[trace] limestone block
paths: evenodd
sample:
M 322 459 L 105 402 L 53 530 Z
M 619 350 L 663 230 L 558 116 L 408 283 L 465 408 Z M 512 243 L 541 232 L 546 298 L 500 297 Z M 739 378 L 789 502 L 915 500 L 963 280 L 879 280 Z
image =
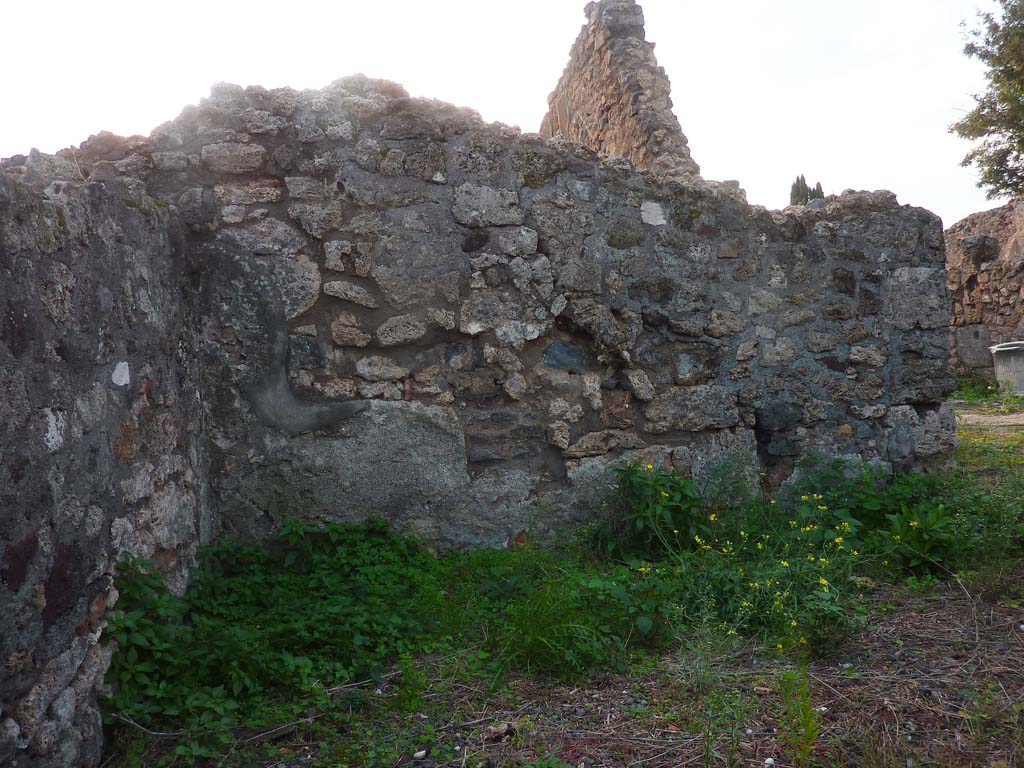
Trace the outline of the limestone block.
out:
M 658 395 L 643 409 L 647 420 L 646 431 L 653 433 L 662 433 L 678 430 L 690 432 L 731 427 L 739 423 L 739 413 L 735 394 L 726 388 L 714 385 L 701 385 L 690 387 L 675 387 Z
M 396 346 L 415 341 L 426 335 L 428 329 L 417 319 L 411 315 L 403 315 L 390 318 L 379 326 L 376 333 L 379 344 L 385 347 Z
M 233 142 L 223 142 L 204 146 L 201 151 L 202 160 L 209 170 L 216 173 L 241 174 L 254 172 L 260 170 L 267 161 L 267 151 L 262 145 Z
M 381 356 L 369 356 L 359 360 L 356 365 L 356 371 L 362 379 L 373 382 L 392 381 L 402 379 L 409 375 L 409 370 L 389 359 Z
M 457 187 L 453 209 L 453 215 L 460 224 L 472 227 L 519 225 L 523 223 L 524 215 L 519 203 L 517 191 L 467 183 Z
M 331 330 L 332 338 L 337 345 L 343 347 L 365 347 L 371 342 L 371 336 L 362 330 L 356 317 L 349 313 L 340 313 L 331 324 Z
M 331 281 L 323 284 L 323 290 L 325 294 L 365 307 L 372 309 L 377 308 L 378 302 L 369 291 L 361 286 L 349 282 L 341 281 Z

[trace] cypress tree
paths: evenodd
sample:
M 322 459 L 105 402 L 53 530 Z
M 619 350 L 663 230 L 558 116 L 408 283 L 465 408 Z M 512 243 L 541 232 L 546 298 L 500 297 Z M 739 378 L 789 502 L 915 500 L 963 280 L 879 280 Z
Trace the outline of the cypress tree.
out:
M 821 199 L 825 197 L 821 183 L 819 181 L 813 189 L 808 186 L 805 176 L 802 174 L 791 184 L 790 205 L 806 205 L 810 200 Z
M 805 205 L 808 200 L 808 189 L 804 176 L 800 174 L 791 186 L 790 205 Z

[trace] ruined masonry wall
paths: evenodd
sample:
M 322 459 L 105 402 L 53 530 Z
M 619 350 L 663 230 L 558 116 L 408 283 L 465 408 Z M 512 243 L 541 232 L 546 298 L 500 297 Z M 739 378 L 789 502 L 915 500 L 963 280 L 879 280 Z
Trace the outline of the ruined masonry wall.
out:
M 910 468 L 943 457 L 955 441 L 954 420 L 942 398 L 954 387 L 949 368 L 949 306 L 941 225 L 930 212 L 898 205 L 892 193 L 848 193 L 812 207 L 769 213 L 726 186 L 635 174 L 629 162 L 485 123 L 473 112 L 407 96 L 398 86 L 355 76 L 316 92 L 218 86 L 210 97 L 145 138 L 97 137 L 59 158 L 18 157 L 0 165 L 0 243 L 2 250 L 0 365 L 0 494 L 0 609 L 16 621 L 0 642 L 0 762 L 17 766 L 95 765 L 101 744 L 94 695 L 107 662 L 99 638 L 114 558 L 130 553 L 152 556 L 181 584 L 195 545 L 217 533 L 259 538 L 289 516 L 312 521 L 358 521 L 374 514 L 441 547 L 501 546 L 524 530 L 535 542 L 553 539 L 602 511 L 617 464 L 633 458 L 704 479 L 721 464 L 775 486 L 812 450 Z
M 37 154 L 0 170 L 0 734 L 0 766 L 87 766 L 97 764 L 103 739 L 95 695 L 108 663 L 110 649 L 99 643 L 104 614 L 116 597 L 110 583 L 116 560 L 139 555 L 156 561 L 180 589 L 199 542 L 210 539 L 210 521 L 205 518 L 206 458 L 189 314 L 180 289 L 184 245 L 176 211 L 146 195 L 142 182 L 131 178 L 84 182 L 71 163 Z
M 954 364 L 959 371 L 968 375 L 993 376 L 993 362 L 989 347 L 999 343 L 1024 339 L 1024 202 L 1014 201 L 1005 206 L 972 215 L 951 227 L 946 232 L 948 279 L 953 301 L 953 336 Z
M 444 546 L 496 546 L 522 530 L 544 539 L 592 517 L 608 482 L 605 467 L 631 456 L 698 473 L 727 453 L 779 483 L 809 451 L 855 456 L 903 468 L 941 454 L 954 442 L 952 416 L 940 403 L 951 387 L 943 242 L 936 216 L 898 204 L 890 193 L 856 193 L 830 199 L 823 209 L 797 208 L 770 214 L 720 185 L 664 183 L 631 173 L 627 164 L 482 123 L 474 113 L 407 96 L 395 85 L 352 77 L 314 93 L 226 86 L 142 143 L 125 143 L 120 159 L 93 160 L 111 151 L 100 141 L 82 148 L 78 161 L 96 177 L 132 175 L 179 213 L 190 231 L 189 261 L 200 282 L 201 366 L 211 458 L 211 502 L 229 530 L 248 536 L 268 534 L 285 516 L 353 521 L 375 514 Z
M 639 169 L 683 177 L 699 176 L 699 167 L 692 159 L 686 138 L 673 111 L 668 77 L 657 63 L 653 43 L 646 42 L 643 11 L 634 0 L 603 0 L 587 5 L 587 21 L 571 51 L 570 60 L 560 81 L 549 98 L 549 110 L 539 131 L 543 137 L 560 137 L 589 147 L 603 155 L 628 159 Z

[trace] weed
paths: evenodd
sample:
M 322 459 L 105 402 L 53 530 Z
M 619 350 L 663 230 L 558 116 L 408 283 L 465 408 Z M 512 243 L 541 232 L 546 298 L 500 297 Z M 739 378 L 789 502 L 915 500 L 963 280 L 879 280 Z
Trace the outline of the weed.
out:
M 822 726 L 820 714 L 814 706 L 809 684 L 809 676 L 806 668 L 802 668 L 799 672 L 790 668 L 782 672 L 778 678 L 782 697 L 783 711 L 779 721 L 779 729 L 780 737 L 788 752 L 796 768 L 803 768 L 809 765 L 820 735 Z
M 395 699 L 395 704 L 401 709 L 407 712 L 415 712 L 421 708 L 423 701 L 423 694 L 427 688 L 428 682 L 426 675 L 418 669 L 410 653 L 406 652 L 400 656 L 399 665 L 400 682 Z
M 1024 408 L 1024 398 L 1005 387 L 1001 387 L 997 382 L 991 379 L 968 379 L 960 382 L 958 389 L 952 394 L 951 399 L 964 402 L 970 405 L 1001 413 L 1008 413 L 1017 412 Z
M 647 466 L 631 465 L 620 472 L 618 515 L 598 526 L 597 548 L 553 552 L 527 547 L 435 557 L 414 540 L 400 537 L 379 523 L 318 529 L 292 522 L 266 548 L 224 544 L 203 551 L 188 594 L 176 598 L 146 561 L 126 562 L 118 572 L 120 599 L 106 635 L 118 645 L 107 679 L 113 695 L 105 704 L 109 721 L 124 718 L 150 729 L 177 733 L 167 765 L 228 755 L 238 726 L 261 728 L 323 715 L 328 741 L 368 712 L 403 723 L 400 737 L 383 726 L 322 747 L 334 765 L 390 765 L 428 744 L 440 757 L 439 728 L 415 717 L 436 702 L 439 687 L 478 684 L 484 677 L 514 707 L 514 692 L 500 688 L 508 671 L 571 679 L 600 671 L 626 671 L 650 666 L 651 652 L 681 643 L 688 661 L 679 683 L 703 702 L 692 732 L 703 735 L 708 759 L 737 754 L 744 714 L 742 697 L 728 690 L 718 667 L 722 651 L 755 641 L 783 655 L 828 652 L 865 621 L 858 586 L 889 578 L 925 592 L 956 572 L 988 600 L 1019 600 L 1018 559 L 1024 548 L 1024 439 L 966 435 L 960 447 L 961 468 L 941 475 L 885 476 L 869 468 L 824 462 L 805 470 L 802 481 L 776 500 L 759 498 L 748 489 L 704 499 L 691 480 Z M 794 672 L 778 681 L 783 692 L 783 732 L 793 760 L 806 765 L 820 736 L 820 720 L 811 705 L 806 677 Z M 355 681 L 374 680 L 397 664 L 381 700 L 350 685 Z M 140 760 L 147 743 L 137 737 L 120 739 L 121 754 Z M 421 670 L 424 657 L 449 659 L 429 676 Z
M 558 759 L 557 753 L 556 753 L 539 758 L 528 765 L 527 768 L 574 768 L 574 767 Z
M 597 545 L 605 554 L 626 559 L 655 560 L 690 544 L 694 538 L 706 530 L 703 500 L 693 481 L 672 472 L 656 471 L 653 465 L 642 466 L 634 462 L 617 469 L 619 479 L 618 492 L 621 503 L 621 514 L 598 529 Z

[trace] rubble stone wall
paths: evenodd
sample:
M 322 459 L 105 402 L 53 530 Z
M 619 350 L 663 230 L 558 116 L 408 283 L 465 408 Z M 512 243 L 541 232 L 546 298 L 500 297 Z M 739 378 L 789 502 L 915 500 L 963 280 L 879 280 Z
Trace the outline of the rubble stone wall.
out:
M 953 384 L 947 365 L 949 310 L 940 222 L 927 211 L 899 206 L 891 193 L 850 193 L 813 207 L 774 212 L 748 205 L 736 189 L 699 180 L 665 182 L 587 149 L 484 124 L 475 113 L 407 96 L 395 85 L 356 77 L 309 92 L 225 86 L 144 141 L 125 142 L 118 158 L 103 139 L 83 146 L 76 158 L 88 174 L 140 179 L 152 196 L 177 209 L 190 232 L 189 263 L 200 285 L 201 370 L 210 444 L 211 501 L 228 530 L 250 537 L 269 533 L 286 517 L 349 521 L 376 515 L 445 547 L 500 546 L 521 530 L 548 539 L 591 518 L 609 484 L 608 466 L 630 457 L 698 473 L 727 456 L 779 483 L 808 452 L 855 456 L 902 468 L 943 453 L 954 441 L 952 416 L 940 403 Z
M 658 66 L 653 43 L 646 42 L 643 11 L 634 0 L 602 0 L 587 5 L 587 21 L 571 51 L 569 64 L 556 88 L 549 98 L 549 110 L 539 131 L 543 137 L 558 136 L 589 147 L 604 155 L 629 159 L 638 169 L 685 177 L 699 175 L 699 168 L 691 157 L 687 140 L 672 109 L 670 82 L 663 68 Z
M 134 555 L 153 559 L 181 589 L 198 543 L 211 537 L 211 522 L 205 514 L 206 462 L 200 434 L 202 414 L 189 309 L 181 290 L 184 242 L 176 211 L 146 195 L 143 183 L 132 178 L 83 182 L 76 168 L 60 159 L 36 154 L 0 171 L 0 618 L 0 765 L 80 766 L 97 764 L 103 739 L 95 697 L 111 651 L 99 642 L 105 612 L 116 598 L 110 582 L 116 560 Z
M 775 487 L 812 451 L 908 468 L 943 458 L 955 442 L 955 422 L 943 399 L 955 385 L 948 365 L 950 310 L 941 222 L 928 211 L 899 205 L 891 192 L 851 193 L 779 212 L 748 205 L 737 186 L 701 180 L 663 116 L 668 104 L 631 2 L 605 0 L 590 8 L 592 25 L 578 44 L 623 66 L 620 101 L 638 109 L 606 113 L 625 133 L 550 139 L 483 122 L 471 111 L 408 96 L 398 85 L 356 76 L 315 92 L 218 85 L 210 97 L 144 138 L 102 134 L 56 157 L 17 156 L 0 165 L 0 615 L 13 618 L 0 635 L 0 763 L 20 768 L 97 764 L 102 739 L 94 696 L 108 661 L 100 639 L 115 559 L 137 554 L 153 559 L 181 590 L 197 545 L 223 534 L 259 539 L 289 517 L 316 522 L 381 518 L 442 548 L 501 546 L 525 530 L 533 541 L 551 540 L 599 514 L 615 480 L 611 468 L 631 458 L 703 479 L 723 469 Z
M 951 227 L 946 232 L 948 279 L 953 301 L 953 336 L 954 364 L 959 372 L 966 375 L 992 377 L 994 361 L 988 347 L 1002 342 L 1024 340 L 1024 202 L 1014 201 L 1005 206 L 972 215 Z

